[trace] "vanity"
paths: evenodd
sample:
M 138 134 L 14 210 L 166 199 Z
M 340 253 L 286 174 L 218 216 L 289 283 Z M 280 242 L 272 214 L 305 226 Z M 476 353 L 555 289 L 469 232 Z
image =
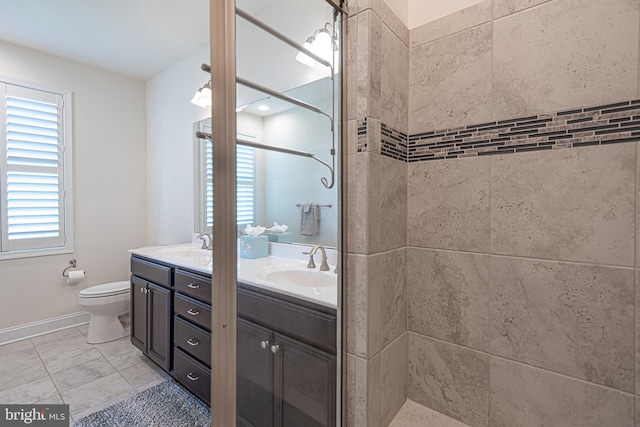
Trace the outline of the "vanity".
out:
M 238 426 L 288 426 L 293 425 L 334 426 L 336 413 L 336 373 L 337 335 L 336 305 L 337 291 L 335 273 L 307 269 L 304 260 L 286 257 L 276 244 L 273 256 L 257 259 L 239 259 L 237 339 L 237 360 Z M 193 245 L 179 245 L 168 247 L 150 247 L 131 250 L 131 342 L 148 357 L 199 398 L 210 405 L 211 363 L 211 290 L 212 258 L 210 252 Z M 281 250 L 302 252 L 305 247 L 285 247 Z

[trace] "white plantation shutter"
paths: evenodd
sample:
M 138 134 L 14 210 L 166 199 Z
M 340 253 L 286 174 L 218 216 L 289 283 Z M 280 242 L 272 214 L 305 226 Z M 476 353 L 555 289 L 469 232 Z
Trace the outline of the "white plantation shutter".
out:
M 255 206 L 256 168 L 255 149 L 238 145 L 236 148 L 237 192 L 237 225 L 253 224 L 255 220 Z M 206 140 L 206 144 L 204 152 L 204 185 L 205 211 L 206 227 L 209 228 L 213 226 L 213 214 L 214 210 L 213 197 L 213 146 L 211 140 Z M 255 140 L 255 137 L 247 135 L 240 135 L 244 139 Z M 210 132 L 210 129 L 204 128 Z
M 211 140 L 207 140 L 205 151 L 205 177 L 206 181 L 205 186 L 206 212 L 205 211 L 206 226 L 209 230 L 213 225 L 214 200 L 213 197 L 213 148 Z
M 254 224 L 255 184 L 255 149 L 237 145 L 236 148 L 237 194 L 237 225 Z
M 0 142 L 3 154 L 0 167 L 1 172 L 0 179 L 0 202 L 2 222 L 2 239 L 1 252 L 28 251 L 66 247 L 67 234 L 65 180 L 65 167 L 71 167 L 65 164 L 65 121 L 63 115 L 64 95 L 43 90 L 28 88 L 23 86 L 0 82 L 2 97 L 2 120 Z

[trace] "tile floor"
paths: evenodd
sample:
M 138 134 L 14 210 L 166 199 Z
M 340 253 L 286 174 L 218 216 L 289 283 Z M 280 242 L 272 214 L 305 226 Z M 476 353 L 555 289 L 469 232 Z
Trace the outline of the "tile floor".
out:
M 75 420 L 102 409 L 127 397 L 164 381 L 170 377 L 130 343 L 129 337 L 103 344 L 86 344 L 87 324 L 5 345 L 0 345 L 0 402 L 7 404 L 66 403 L 70 405 L 71 426 Z M 468 427 L 463 423 L 408 400 L 388 427 L 432 426 L 437 427 Z
M 389 427 L 414 427 L 418 426 L 441 427 L 470 427 L 465 424 L 410 400 L 407 400 L 397 415 L 389 425 Z
M 87 344 L 86 339 L 88 325 L 83 325 L 13 343 L 0 346 L 0 402 L 7 404 L 66 403 L 70 405 L 71 423 L 75 420 L 97 411 L 140 391 L 144 390 L 170 377 L 154 364 L 130 343 L 129 337 L 103 344 Z

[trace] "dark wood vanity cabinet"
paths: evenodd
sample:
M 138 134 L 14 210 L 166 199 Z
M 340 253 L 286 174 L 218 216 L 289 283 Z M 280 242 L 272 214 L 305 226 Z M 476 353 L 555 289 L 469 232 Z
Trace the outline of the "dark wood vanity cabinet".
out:
M 172 305 L 171 272 L 169 267 L 151 263 L 143 259 L 132 258 L 131 295 L 131 343 L 157 364 L 168 372 L 171 368 L 171 317 Z M 153 282 L 148 279 L 156 279 L 159 283 Z
M 174 357 L 174 368 L 172 373 L 175 379 L 206 403 L 210 404 L 211 362 L 211 276 L 176 268 L 174 276 L 175 289 L 173 317 L 174 333 L 173 339 Z
M 267 426 L 335 426 L 336 407 L 336 314 L 334 309 L 298 300 L 247 285 L 238 284 L 238 335 L 237 378 L 238 426 Z
M 211 332 L 211 276 L 186 270 L 171 264 L 166 264 L 134 255 L 131 259 L 131 343 L 193 393 L 208 404 L 210 400 Z
M 237 354 L 237 384 L 238 426 L 249 427 L 333 427 L 336 423 L 336 337 L 337 331 L 336 310 L 243 283 L 238 283 Z M 131 260 L 131 342 L 152 360 L 190 391 L 208 404 L 210 403 L 211 372 L 212 281 L 210 275 L 188 270 L 172 264 L 166 264 L 134 255 Z

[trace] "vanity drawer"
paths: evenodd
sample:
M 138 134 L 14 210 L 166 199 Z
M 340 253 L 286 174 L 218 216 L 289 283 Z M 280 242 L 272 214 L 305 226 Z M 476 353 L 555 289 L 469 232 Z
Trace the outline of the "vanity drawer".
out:
M 174 280 L 176 291 L 211 305 L 211 297 L 212 289 L 211 278 L 176 269 Z
M 198 362 L 187 354 L 176 348 L 174 351 L 174 367 L 173 374 L 175 378 L 189 390 L 208 404 L 210 401 L 210 388 L 211 378 L 210 369 Z
M 174 318 L 174 345 L 178 347 L 191 355 L 207 366 L 211 366 L 211 334 L 176 316 Z
M 211 329 L 211 307 L 186 296 L 178 294 L 175 294 L 174 303 L 174 313 L 177 315 L 210 331 Z
M 157 284 L 169 288 L 172 286 L 172 269 L 169 267 L 154 263 L 138 258 L 131 257 L 131 274 Z
M 238 316 L 245 319 L 266 327 L 317 348 L 335 355 L 336 351 L 336 333 L 337 327 L 336 316 L 332 315 L 287 301 L 281 300 L 274 297 L 250 290 L 244 285 L 238 289 L 237 299 Z

